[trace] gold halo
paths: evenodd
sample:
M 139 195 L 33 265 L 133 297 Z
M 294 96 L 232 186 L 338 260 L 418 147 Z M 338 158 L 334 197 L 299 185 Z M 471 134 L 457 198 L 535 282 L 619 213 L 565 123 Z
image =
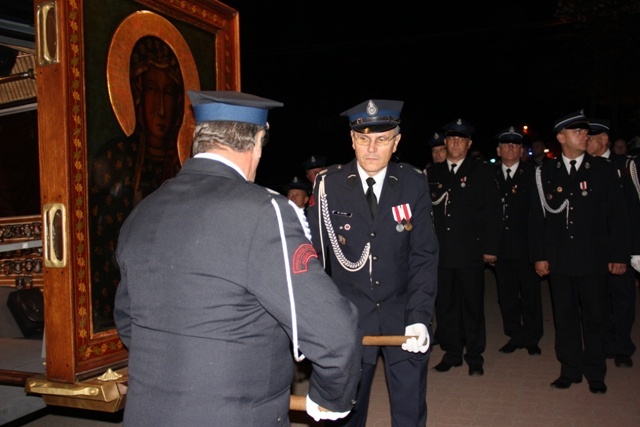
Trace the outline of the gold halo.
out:
M 178 136 L 177 147 L 179 159 L 181 164 L 190 156 L 192 135 L 195 128 L 195 123 L 191 109 L 191 103 L 187 94 L 187 90 L 200 90 L 200 82 L 194 58 L 188 45 L 180 33 L 168 20 L 150 11 L 138 11 L 125 18 L 114 33 L 109 49 L 107 63 L 107 84 L 110 101 L 118 122 L 125 134 L 129 136 L 134 132 L 136 123 L 135 107 L 130 82 L 129 61 L 134 47 L 138 40 L 146 36 L 154 36 L 162 40 L 173 50 L 179 63 L 183 79 L 184 99 L 184 107 L 182 123 Z

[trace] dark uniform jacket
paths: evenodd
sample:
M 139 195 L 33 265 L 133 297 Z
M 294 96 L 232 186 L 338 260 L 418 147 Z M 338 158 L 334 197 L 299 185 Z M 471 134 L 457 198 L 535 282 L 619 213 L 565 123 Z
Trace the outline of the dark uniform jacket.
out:
M 428 325 L 431 321 L 437 289 L 438 244 L 430 214 L 431 204 L 425 175 L 408 164 L 389 162 L 379 202 L 375 222 L 371 216 L 354 158 L 349 164 L 332 166 L 318 176 L 314 187 L 315 205 L 309 207 L 308 214 L 313 243 L 319 255 L 325 257 L 330 266 L 331 275 L 341 292 L 358 306 L 360 327 L 365 335 L 404 335 L 406 325 L 417 323 Z M 366 261 L 360 270 L 353 272 L 347 270 L 340 262 L 330 242 L 330 237 L 334 239 L 345 259 L 356 263 L 361 257 L 366 245 L 370 244 L 371 261 Z M 410 207 L 412 228 L 398 231 L 398 222 L 394 219 L 393 207 Z M 390 364 L 416 355 L 397 347 L 387 347 Z M 376 364 L 377 347 L 365 347 L 363 356 L 366 363 Z M 321 205 L 321 189 L 325 190 L 327 206 L 325 219 L 330 223 L 320 223 L 323 213 L 319 211 Z M 332 228 L 332 232 L 327 231 L 328 225 Z M 407 222 L 401 219 L 401 225 Z
M 357 309 L 337 289 L 320 264 L 295 211 L 286 198 L 247 181 L 227 165 L 209 159 L 188 159 L 178 175 L 142 201 L 130 215 L 121 229 L 117 253 L 122 275 L 115 302 L 115 320 L 122 341 L 129 350 L 129 384 L 124 422 L 133 426 L 287 426 L 294 367 L 291 348 L 292 320 L 287 282 L 288 272 L 292 281 L 300 349 L 314 365 L 309 394 L 316 403 L 333 411 L 342 412 L 352 408 L 360 373 L 362 333 L 357 329 Z M 283 230 L 281 234 L 274 203 L 280 208 Z
M 531 193 L 534 189 L 534 176 L 535 166 L 525 162 L 519 162 L 516 170 L 512 172 L 511 182 L 507 182 L 500 163 L 496 167 L 496 179 L 502 197 L 503 215 L 503 229 L 498 260 L 511 259 L 520 259 L 529 260 L 528 230 L 529 224 L 529 208 L 531 197 Z
M 549 262 L 551 271 L 557 274 L 581 276 L 607 273 L 609 262 L 625 263 L 629 262 L 628 227 L 628 219 L 620 181 L 613 163 L 607 159 L 600 157 L 595 158 L 585 153 L 582 163 L 576 173 L 575 179 L 571 179 L 561 157 L 544 163 L 539 169 L 541 173 L 540 183 L 536 182 L 536 190 L 533 194 L 530 217 L 530 253 L 532 262 L 545 260 Z M 564 202 L 569 203 L 562 209 Z
M 502 208 L 500 194 L 496 183 L 494 167 L 483 161 L 466 158 L 459 167 L 455 175 L 449 172 L 447 162 L 435 164 L 427 171 L 433 207 L 434 221 L 440 244 L 440 268 L 460 268 L 484 265 L 483 254 L 498 255 L 502 228 Z

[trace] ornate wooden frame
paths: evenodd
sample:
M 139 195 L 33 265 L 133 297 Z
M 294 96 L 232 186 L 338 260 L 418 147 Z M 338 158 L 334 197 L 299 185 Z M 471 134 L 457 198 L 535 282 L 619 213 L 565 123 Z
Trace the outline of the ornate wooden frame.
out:
M 42 0 L 35 0 L 38 50 L 37 87 L 41 180 L 41 198 L 44 222 L 51 225 L 48 235 L 43 236 L 45 258 L 44 277 L 46 340 L 46 375 L 48 380 L 70 383 L 81 381 L 102 374 L 108 368 L 119 368 L 126 364 L 127 354 L 114 329 L 94 334 L 91 322 L 91 275 L 89 270 L 88 179 L 91 134 L 96 126 L 94 118 L 101 114 L 111 114 L 95 103 L 95 85 L 105 85 L 104 75 L 97 71 L 88 72 L 87 54 L 106 50 L 107 46 L 94 46 L 87 25 L 100 25 L 104 17 L 86 15 L 85 11 L 99 3 L 108 3 L 109 10 L 145 11 L 170 22 L 183 33 L 197 32 L 211 35 L 213 54 L 206 53 L 216 61 L 208 68 L 214 71 L 209 83 L 201 79 L 202 90 L 240 90 L 239 37 L 239 16 L 237 11 L 217 1 L 195 0 Z M 203 42 L 191 49 L 197 61 Z M 154 34 L 162 37 L 161 25 Z M 188 86 L 185 78 L 185 90 L 200 88 Z

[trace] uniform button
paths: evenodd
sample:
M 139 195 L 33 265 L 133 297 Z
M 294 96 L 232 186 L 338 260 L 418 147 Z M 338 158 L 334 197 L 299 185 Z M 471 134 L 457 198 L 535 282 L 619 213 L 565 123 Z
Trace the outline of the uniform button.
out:
M 451 228 L 447 227 L 447 231 L 450 231 L 450 229 Z
M 381 282 L 379 281 L 375 281 L 375 285 L 378 286 L 382 285 L 381 284 Z
M 447 217 L 450 217 L 451 215 L 452 214 L 447 214 Z
M 509 230 L 509 229 L 508 225 L 506 228 L 505 226 L 505 230 Z
M 570 239 L 574 239 L 574 236 L 572 235 L 571 234 Z
M 376 233 L 375 232 L 371 232 L 370 235 L 370 237 L 376 237 Z
M 372 257 L 373 261 L 377 261 L 378 259 L 378 257 L 376 256 L 374 256 Z
M 376 307 L 379 308 L 381 307 L 381 303 L 376 303 Z

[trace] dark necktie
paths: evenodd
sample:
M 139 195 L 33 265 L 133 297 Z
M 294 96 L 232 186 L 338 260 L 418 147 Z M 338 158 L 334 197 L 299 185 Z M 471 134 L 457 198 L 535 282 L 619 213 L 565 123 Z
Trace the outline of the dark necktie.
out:
M 512 181 L 511 170 L 509 167 L 506 171 L 507 175 L 505 180 L 508 184 L 509 183 Z
M 452 163 L 451 166 L 450 172 L 453 176 L 455 173 L 455 169 L 457 165 L 457 164 Z
M 373 218 L 375 218 L 377 211 L 377 199 L 373 189 L 375 182 L 374 178 L 368 177 L 366 181 L 368 185 L 368 188 L 366 192 L 366 198 Z
M 570 163 L 570 170 L 569 174 L 571 178 L 574 178 L 576 174 L 576 160 L 571 160 Z

